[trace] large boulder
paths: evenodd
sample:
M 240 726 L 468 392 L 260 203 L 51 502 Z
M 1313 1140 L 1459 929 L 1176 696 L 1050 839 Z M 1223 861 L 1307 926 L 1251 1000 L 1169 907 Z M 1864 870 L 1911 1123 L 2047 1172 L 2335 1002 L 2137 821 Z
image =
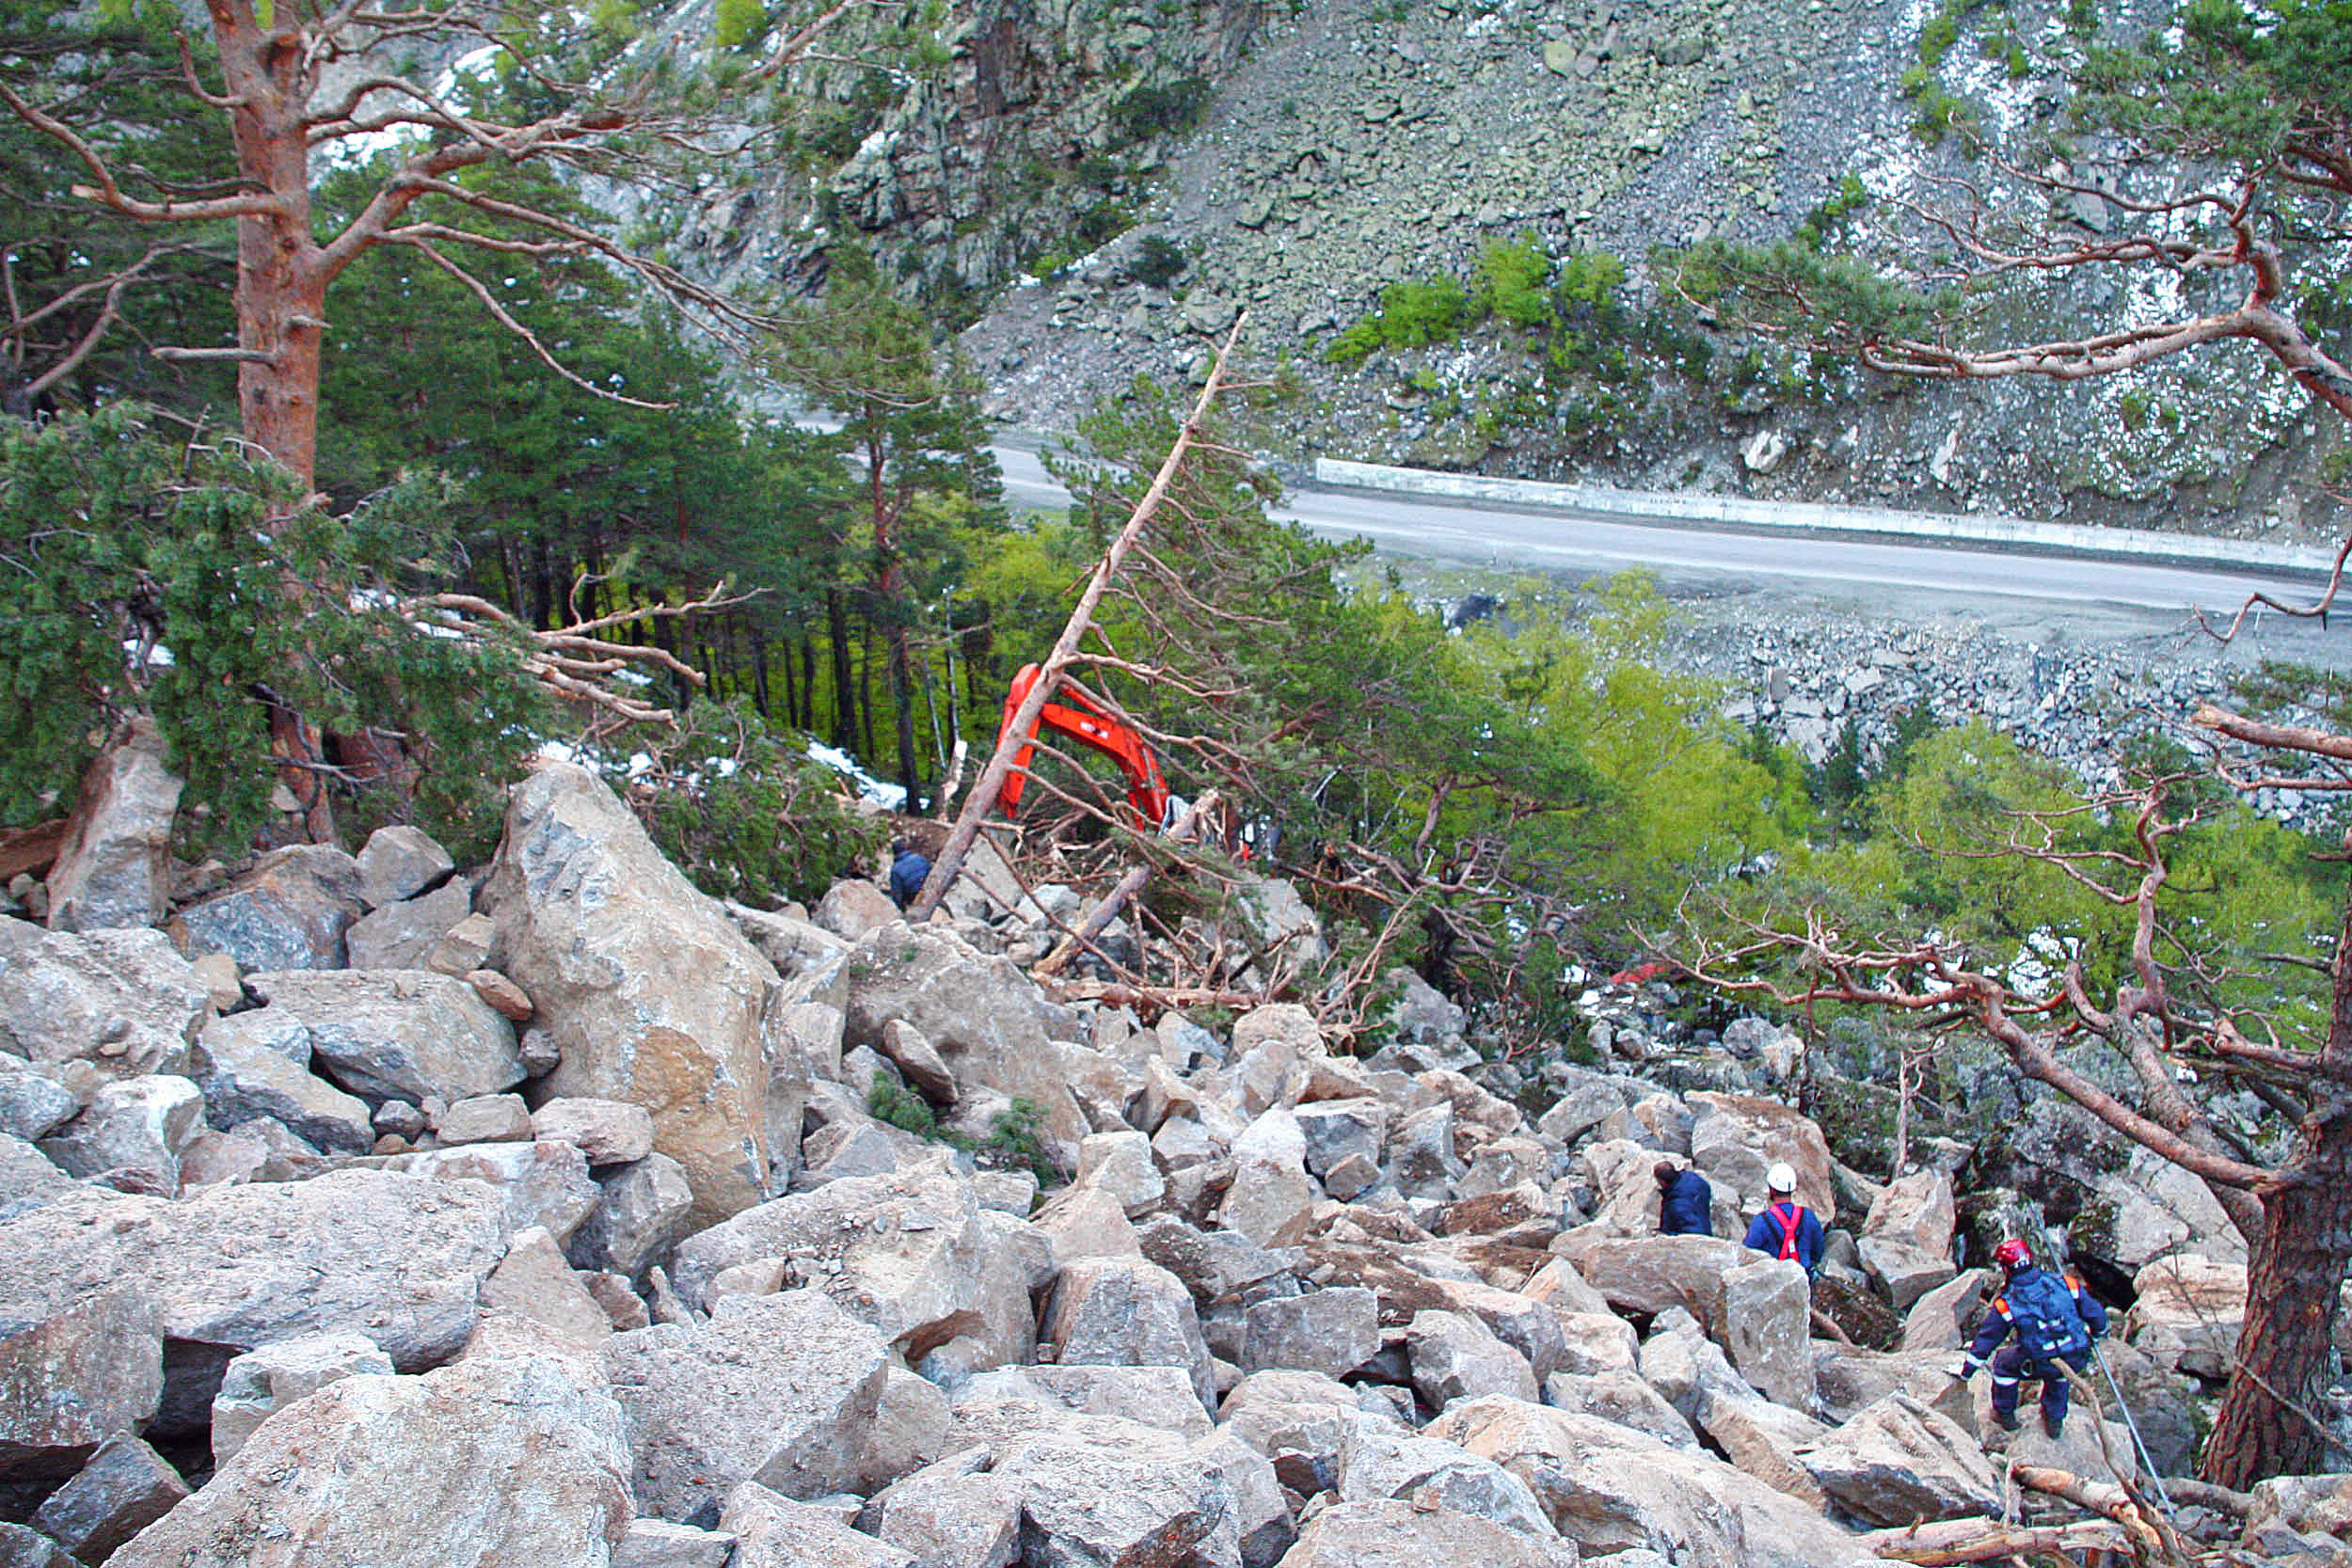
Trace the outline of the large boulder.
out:
M 1788 1162 L 1797 1173 L 1799 1200 L 1815 1211 L 1826 1227 L 1836 1219 L 1834 1162 L 1820 1127 L 1792 1107 L 1759 1096 L 1699 1091 L 1684 1097 L 1695 1115 L 1691 1134 L 1692 1161 L 1719 1190 L 1729 1189 L 1744 1212 L 1755 1213 L 1766 1203 L 1765 1178 L 1771 1164 Z
M 1025 1401 L 1090 1415 L 1114 1417 L 1192 1439 L 1207 1436 L 1213 1426 L 1186 1367 L 1167 1365 L 1129 1366 L 1045 1364 L 993 1370 L 974 1376 L 961 1386 L 961 1397 L 966 1401 Z
M 14 1307 L 0 1313 L 0 1481 L 71 1476 L 106 1439 L 141 1430 L 156 1414 L 164 1386 L 162 1323 L 153 1302 L 139 1291 L 101 1288 L 29 1314 Z
M 360 880 L 360 897 L 371 911 L 413 898 L 446 877 L 454 869 L 454 862 L 447 850 L 421 829 L 405 824 L 391 824 L 373 831 L 355 859 Z
M 481 1182 L 500 1194 L 510 1230 L 544 1227 L 560 1246 L 570 1239 L 603 1196 L 579 1149 L 569 1143 L 548 1142 L 462 1145 L 399 1156 L 392 1167 L 444 1182 Z
M 169 840 L 183 782 L 167 768 L 167 746 L 151 717 L 140 713 L 128 721 L 84 771 L 78 800 L 47 880 L 50 928 L 60 931 L 154 927 L 169 912 L 170 871 Z
M 221 893 L 182 909 L 169 925 L 176 941 L 189 954 L 225 953 L 246 972 L 343 968 L 348 961 L 346 930 L 364 912 L 359 871 L 354 857 L 329 845 L 294 845 L 268 853 Z
M 178 1202 L 80 1190 L 0 1224 L 0 1322 L 49 1316 L 91 1294 L 115 1287 L 153 1303 L 168 1340 L 181 1342 L 207 1406 L 229 1356 L 270 1341 L 320 1331 L 349 1330 L 368 1337 L 405 1370 L 437 1365 L 461 1349 L 477 1322 L 479 1288 L 507 1249 L 508 1232 L 499 1196 L 474 1183 L 433 1181 L 390 1172 L 349 1169 L 297 1182 L 220 1186 Z
M 1281 1368 L 1305 1370 L 1338 1378 L 1357 1370 L 1379 1352 L 1381 1341 L 1375 1292 L 1359 1287 L 1342 1287 L 1263 1300 L 1246 1307 L 1242 1365 L 1249 1370 Z
M 1350 1501 L 1324 1509 L 1301 1530 L 1298 1541 L 1280 1560 L 1280 1568 L 1573 1568 L 1579 1560 L 1575 1548 L 1565 1542 L 1534 1540 L 1488 1520 L 1409 1500 Z
M 2131 1342 L 2162 1364 L 2203 1379 L 2218 1380 L 2228 1373 L 2244 1317 L 2249 1291 L 2246 1267 L 2193 1255 L 2176 1255 L 2158 1259 L 2142 1267 L 2133 1279 L 2137 1294 L 2127 1322 Z
M 863 1473 L 866 1442 L 886 1383 L 890 1361 L 882 1337 L 814 1291 L 793 1291 L 775 1296 L 727 1296 L 703 1324 L 658 1324 L 612 1337 L 600 1349 L 601 1363 L 627 1417 L 641 1507 L 680 1523 L 741 1481 L 754 1481 L 788 1497 L 809 1499 L 851 1488 Z
M 95 1177 L 111 1170 L 145 1173 L 167 1195 L 178 1191 L 181 1155 L 203 1126 L 204 1100 L 196 1083 L 175 1075 L 154 1075 L 106 1083 L 74 1118 L 40 1142 L 40 1148 L 64 1170 L 77 1177 Z
M 913 1568 L 916 1560 L 911 1553 L 852 1528 L 838 1510 L 789 1499 L 755 1481 L 744 1481 L 730 1491 L 719 1519 L 720 1532 L 735 1537 L 737 1544 L 728 1568 Z
M 621 1100 L 645 1107 L 653 1117 L 657 1148 L 680 1163 L 693 1189 L 698 1220 L 711 1224 L 755 1203 L 780 1184 L 771 1164 L 790 1164 L 793 1149 L 771 1149 L 768 1107 L 772 1066 L 767 1039 L 782 1004 L 779 976 L 720 909 L 660 855 L 635 817 L 598 778 L 578 766 L 546 766 L 513 792 L 503 838 L 482 898 L 494 918 L 491 964 L 528 991 L 561 1060 L 545 1083 L 548 1094 Z
M 588 1368 L 552 1355 L 469 1357 L 421 1378 L 355 1375 L 331 1384 L 266 1420 L 202 1491 L 152 1525 L 109 1560 L 113 1568 L 299 1568 L 332 1563 L 394 1565 L 606 1564 L 630 1523 L 629 1458 L 620 1410 Z
M 273 1342 L 238 1355 L 228 1364 L 211 1413 L 211 1444 L 215 1465 L 225 1465 L 271 1415 L 347 1376 L 394 1374 L 391 1361 L 372 1341 L 351 1332 L 305 1335 Z
M 123 1433 L 108 1439 L 78 1474 L 42 1502 L 31 1518 L 34 1528 L 87 1563 L 103 1564 L 125 1543 L 191 1495 L 178 1472 L 145 1442 Z
M 471 892 L 462 880 L 452 880 L 417 898 L 385 904 L 355 922 L 344 935 L 351 967 L 363 970 L 441 969 L 431 960 L 444 939 L 471 914 Z M 461 974 L 478 966 L 470 963 L 454 973 Z
M 1216 1388 L 1210 1355 L 1189 1294 L 1175 1275 L 1139 1257 L 1084 1259 L 1063 1269 L 1046 1311 L 1042 1337 L 1054 1345 L 1059 1363 L 1132 1367 L 1174 1367 L 1185 1370 L 1203 1406 L 1215 1403 Z
M 986 1450 L 975 1449 L 916 1471 L 875 1496 L 860 1515 L 860 1525 L 882 1541 L 909 1552 L 920 1561 L 945 1568 L 1009 1568 L 1019 1560 L 1021 1516 L 1019 1490 L 1009 1481 L 985 1471 Z
M 365 1153 L 375 1141 L 369 1106 L 308 1070 L 311 1051 L 310 1031 L 294 1013 L 284 1008 L 265 1007 L 212 1020 L 202 1030 L 193 1071 L 203 1094 L 206 1119 L 216 1128 L 228 1131 L 258 1118 L 274 1120 L 326 1153 Z
M 1895 1392 L 1867 1406 L 1802 1456 L 1826 1494 L 1844 1510 L 1867 1523 L 1883 1526 L 1998 1513 L 2003 1504 L 2001 1481 L 1968 1433 L 1947 1416 L 1907 1395 Z
M 1480 1319 L 1468 1313 L 1432 1310 L 1416 1313 L 1407 1328 L 1406 1346 L 1414 1388 L 1432 1408 L 1443 1409 L 1454 1402 L 1503 1394 L 1531 1402 L 1538 1397 L 1537 1382 L 1525 1357 L 1496 1336 Z
M 1551 1245 L 1615 1310 L 1648 1318 L 1680 1306 L 1690 1311 L 1714 1338 L 1722 1339 L 1724 1323 L 1724 1282 L 1726 1275 L 1759 1257 L 1739 1243 L 1710 1237 L 1678 1236 L 1609 1237 L 1584 1227 L 1563 1234 Z
M 36 1069 L 22 1056 L 0 1053 L 0 1135 L 24 1140 L 38 1140 L 64 1123 L 79 1112 L 85 1099 L 46 1071 Z
M 1422 1508 L 1440 1508 L 1490 1521 L 1532 1540 L 1549 1542 L 1558 1534 L 1525 1481 L 1488 1460 L 1469 1453 L 1449 1442 L 1390 1431 L 1361 1423 L 1343 1451 L 1338 1497 L 1343 1503 L 1405 1498 Z
M 1242 1568 L 1240 1503 L 1232 1477 L 1213 1448 L 1129 1421 L 1057 1411 L 993 1443 L 993 1474 L 1012 1487 L 1022 1512 L 1025 1560 L 1068 1568 L 1122 1563 L 1152 1568 Z
M 1295 1117 L 1279 1106 L 1267 1109 L 1232 1145 L 1232 1177 L 1219 1218 L 1221 1225 L 1263 1247 L 1290 1246 L 1303 1241 L 1312 1219 L 1313 1187 L 1305 1168 L 1306 1142 Z
M 1041 1130 L 1065 1165 L 1089 1129 L 1062 1069 L 1063 1042 L 1075 1036 L 1075 1027 L 1009 958 L 982 955 L 950 931 L 935 927 L 909 927 L 896 922 L 862 938 L 846 961 L 845 1045 L 882 1048 L 885 1029 L 893 1020 L 902 1021 L 932 1046 L 963 1095 L 983 1087 L 1038 1107 Z
M 512 1026 L 461 980 L 428 971 L 293 971 L 252 974 L 246 982 L 252 990 L 309 1032 L 312 1065 L 323 1069 L 350 1092 L 375 1105 L 393 1099 L 416 1103 L 430 1096 L 448 1101 L 507 1089 L 527 1076 Z
M 1800 1265 L 1750 1253 L 1754 1260 L 1727 1272 L 1722 1280 L 1724 1294 L 1724 1338 L 1732 1363 L 1744 1379 L 1777 1403 L 1802 1410 L 1812 1405 L 1816 1391 L 1810 1340 L 1810 1288 Z
M 1431 1423 L 1427 1433 L 1492 1461 L 1527 1481 L 1559 1530 L 1589 1556 L 1637 1550 L 1654 1551 L 1687 1568 L 1834 1568 L 1864 1556 L 1849 1536 L 1794 1499 L 1710 1456 L 1674 1449 L 1647 1435 L 1597 1418 L 1499 1397 L 1458 1403 Z
M 191 1046 L 214 1005 L 209 989 L 160 931 L 114 929 L 77 934 L 47 932 L 26 923 L 0 916 L 0 1047 L 37 1063 L 88 1062 L 113 1076 L 185 1072 Z
M 1955 1221 L 1955 1205 L 1949 1176 L 1942 1170 L 1930 1169 L 1899 1178 L 1883 1188 L 1873 1201 L 1857 1242 L 1864 1267 L 1884 1287 L 1898 1313 L 1907 1311 L 1920 1297 L 1951 1281 L 1958 1273 L 1948 1256 Z
M 663 1258 L 670 1246 L 688 1232 L 693 1206 L 693 1195 L 681 1165 L 657 1151 L 638 1161 L 592 1174 L 602 1191 L 602 1200 L 572 1236 L 565 1252 L 576 1267 L 612 1272 L 635 1279 Z

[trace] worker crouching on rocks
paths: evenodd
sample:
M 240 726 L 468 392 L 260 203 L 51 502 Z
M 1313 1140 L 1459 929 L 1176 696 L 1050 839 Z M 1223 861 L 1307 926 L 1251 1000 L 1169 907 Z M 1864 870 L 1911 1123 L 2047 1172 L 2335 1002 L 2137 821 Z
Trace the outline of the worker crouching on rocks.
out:
M 1683 1169 L 1668 1159 L 1654 1165 L 1654 1177 L 1661 1193 L 1660 1235 L 1713 1235 L 1711 1185 L 1695 1170 Z
M 2027 1243 L 2014 1238 L 2001 1243 L 1994 1254 L 2005 1275 L 2005 1286 L 1989 1306 L 1968 1352 L 1950 1370 L 1963 1380 L 1990 1362 L 1992 1376 L 1992 1403 L 1995 1420 L 2006 1432 L 2018 1430 L 2016 1412 L 2022 1380 L 2028 1377 L 2041 1380 L 2040 1401 L 2044 1432 L 2054 1439 L 2062 1434 L 2071 1394 L 2065 1368 L 2080 1373 L 2088 1369 L 2093 1340 L 2108 1327 L 2106 1309 L 2072 1273 L 2060 1275 L 2035 1265 Z

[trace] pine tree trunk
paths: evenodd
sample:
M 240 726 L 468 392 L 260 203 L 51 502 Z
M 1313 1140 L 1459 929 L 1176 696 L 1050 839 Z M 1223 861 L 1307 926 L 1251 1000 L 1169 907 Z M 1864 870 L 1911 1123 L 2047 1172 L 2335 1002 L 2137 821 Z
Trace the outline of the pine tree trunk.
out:
M 874 628 L 870 619 L 866 622 L 861 656 L 858 661 L 858 684 L 860 717 L 863 744 L 862 755 L 870 761 L 879 757 L 874 726 L 874 716 L 870 679 L 874 661 Z
M 844 593 L 837 587 L 826 588 L 826 604 L 832 660 L 834 704 L 832 745 L 846 752 L 855 745 L 857 709 L 851 681 L 850 633 Z
M 898 767 L 898 781 L 905 794 L 904 809 L 911 814 L 919 812 L 912 672 L 906 627 L 894 623 L 888 630 L 889 681 L 894 705 Z
M 763 719 L 771 718 L 771 696 L 765 635 L 755 626 L 746 631 L 751 649 L 755 709 Z M 789 664 L 787 660 L 785 665 L 787 686 L 787 708 L 789 705 Z

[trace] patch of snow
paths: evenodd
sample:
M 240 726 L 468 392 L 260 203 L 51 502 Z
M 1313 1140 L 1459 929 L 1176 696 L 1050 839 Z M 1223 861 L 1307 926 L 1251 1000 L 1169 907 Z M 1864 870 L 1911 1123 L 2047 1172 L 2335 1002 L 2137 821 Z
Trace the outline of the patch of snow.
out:
M 902 786 L 878 780 L 861 767 L 844 751 L 822 743 L 812 737 L 807 741 L 805 753 L 808 757 L 851 781 L 862 797 L 874 800 L 891 810 L 902 809 L 905 802 L 905 792 Z

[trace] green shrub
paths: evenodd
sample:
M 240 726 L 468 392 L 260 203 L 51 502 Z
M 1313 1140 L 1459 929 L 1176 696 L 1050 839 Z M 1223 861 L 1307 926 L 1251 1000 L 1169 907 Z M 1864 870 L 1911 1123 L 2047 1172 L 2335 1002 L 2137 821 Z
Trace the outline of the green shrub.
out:
M 991 1136 L 978 1152 L 993 1156 L 995 1162 L 1005 1166 L 1030 1169 L 1042 1187 L 1059 1180 L 1042 1139 L 1042 1110 L 1032 1101 L 1017 1098 L 994 1120 Z
M 1512 242 L 1490 241 L 1481 251 L 1475 266 L 1473 295 L 1479 314 L 1493 315 L 1517 327 L 1530 329 L 1548 325 L 1554 317 L 1554 306 L 1548 291 L 1554 266 L 1536 236 L 1525 232 Z
M 1132 142 L 1165 134 L 1180 135 L 1195 128 L 1205 113 L 1214 94 L 1210 83 L 1196 76 L 1160 87 L 1141 87 L 1129 91 L 1110 106 L 1111 124 L 1121 142 Z
M 762 0 L 717 0 L 714 17 L 714 42 L 719 51 L 735 50 L 756 40 L 767 26 L 767 13 Z
M 1327 352 L 1328 358 L 1337 363 L 1358 363 L 1381 348 L 1414 348 L 1457 338 L 1470 315 L 1470 295 L 1459 280 L 1443 276 L 1421 281 L 1390 283 L 1382 290 L 1380 309 L 1343 332 Z
M 886 1072 L 877 1070 L 872 1074 L 866 1096 L 866 1109 L 875 1118 L 901 1131 L 924 1137 L 934 1137 L 939 1132 L 934 1112 L 927 1102 Z
M 1144 237 L 1139 243 L 1136 256 L 1127 268 L 1127 275 L 1133 280 L 1148 287 L 1166 288 L 1186 270 L 1189 262 L 1182 247 L 1161 235 L 1152 234 Z

